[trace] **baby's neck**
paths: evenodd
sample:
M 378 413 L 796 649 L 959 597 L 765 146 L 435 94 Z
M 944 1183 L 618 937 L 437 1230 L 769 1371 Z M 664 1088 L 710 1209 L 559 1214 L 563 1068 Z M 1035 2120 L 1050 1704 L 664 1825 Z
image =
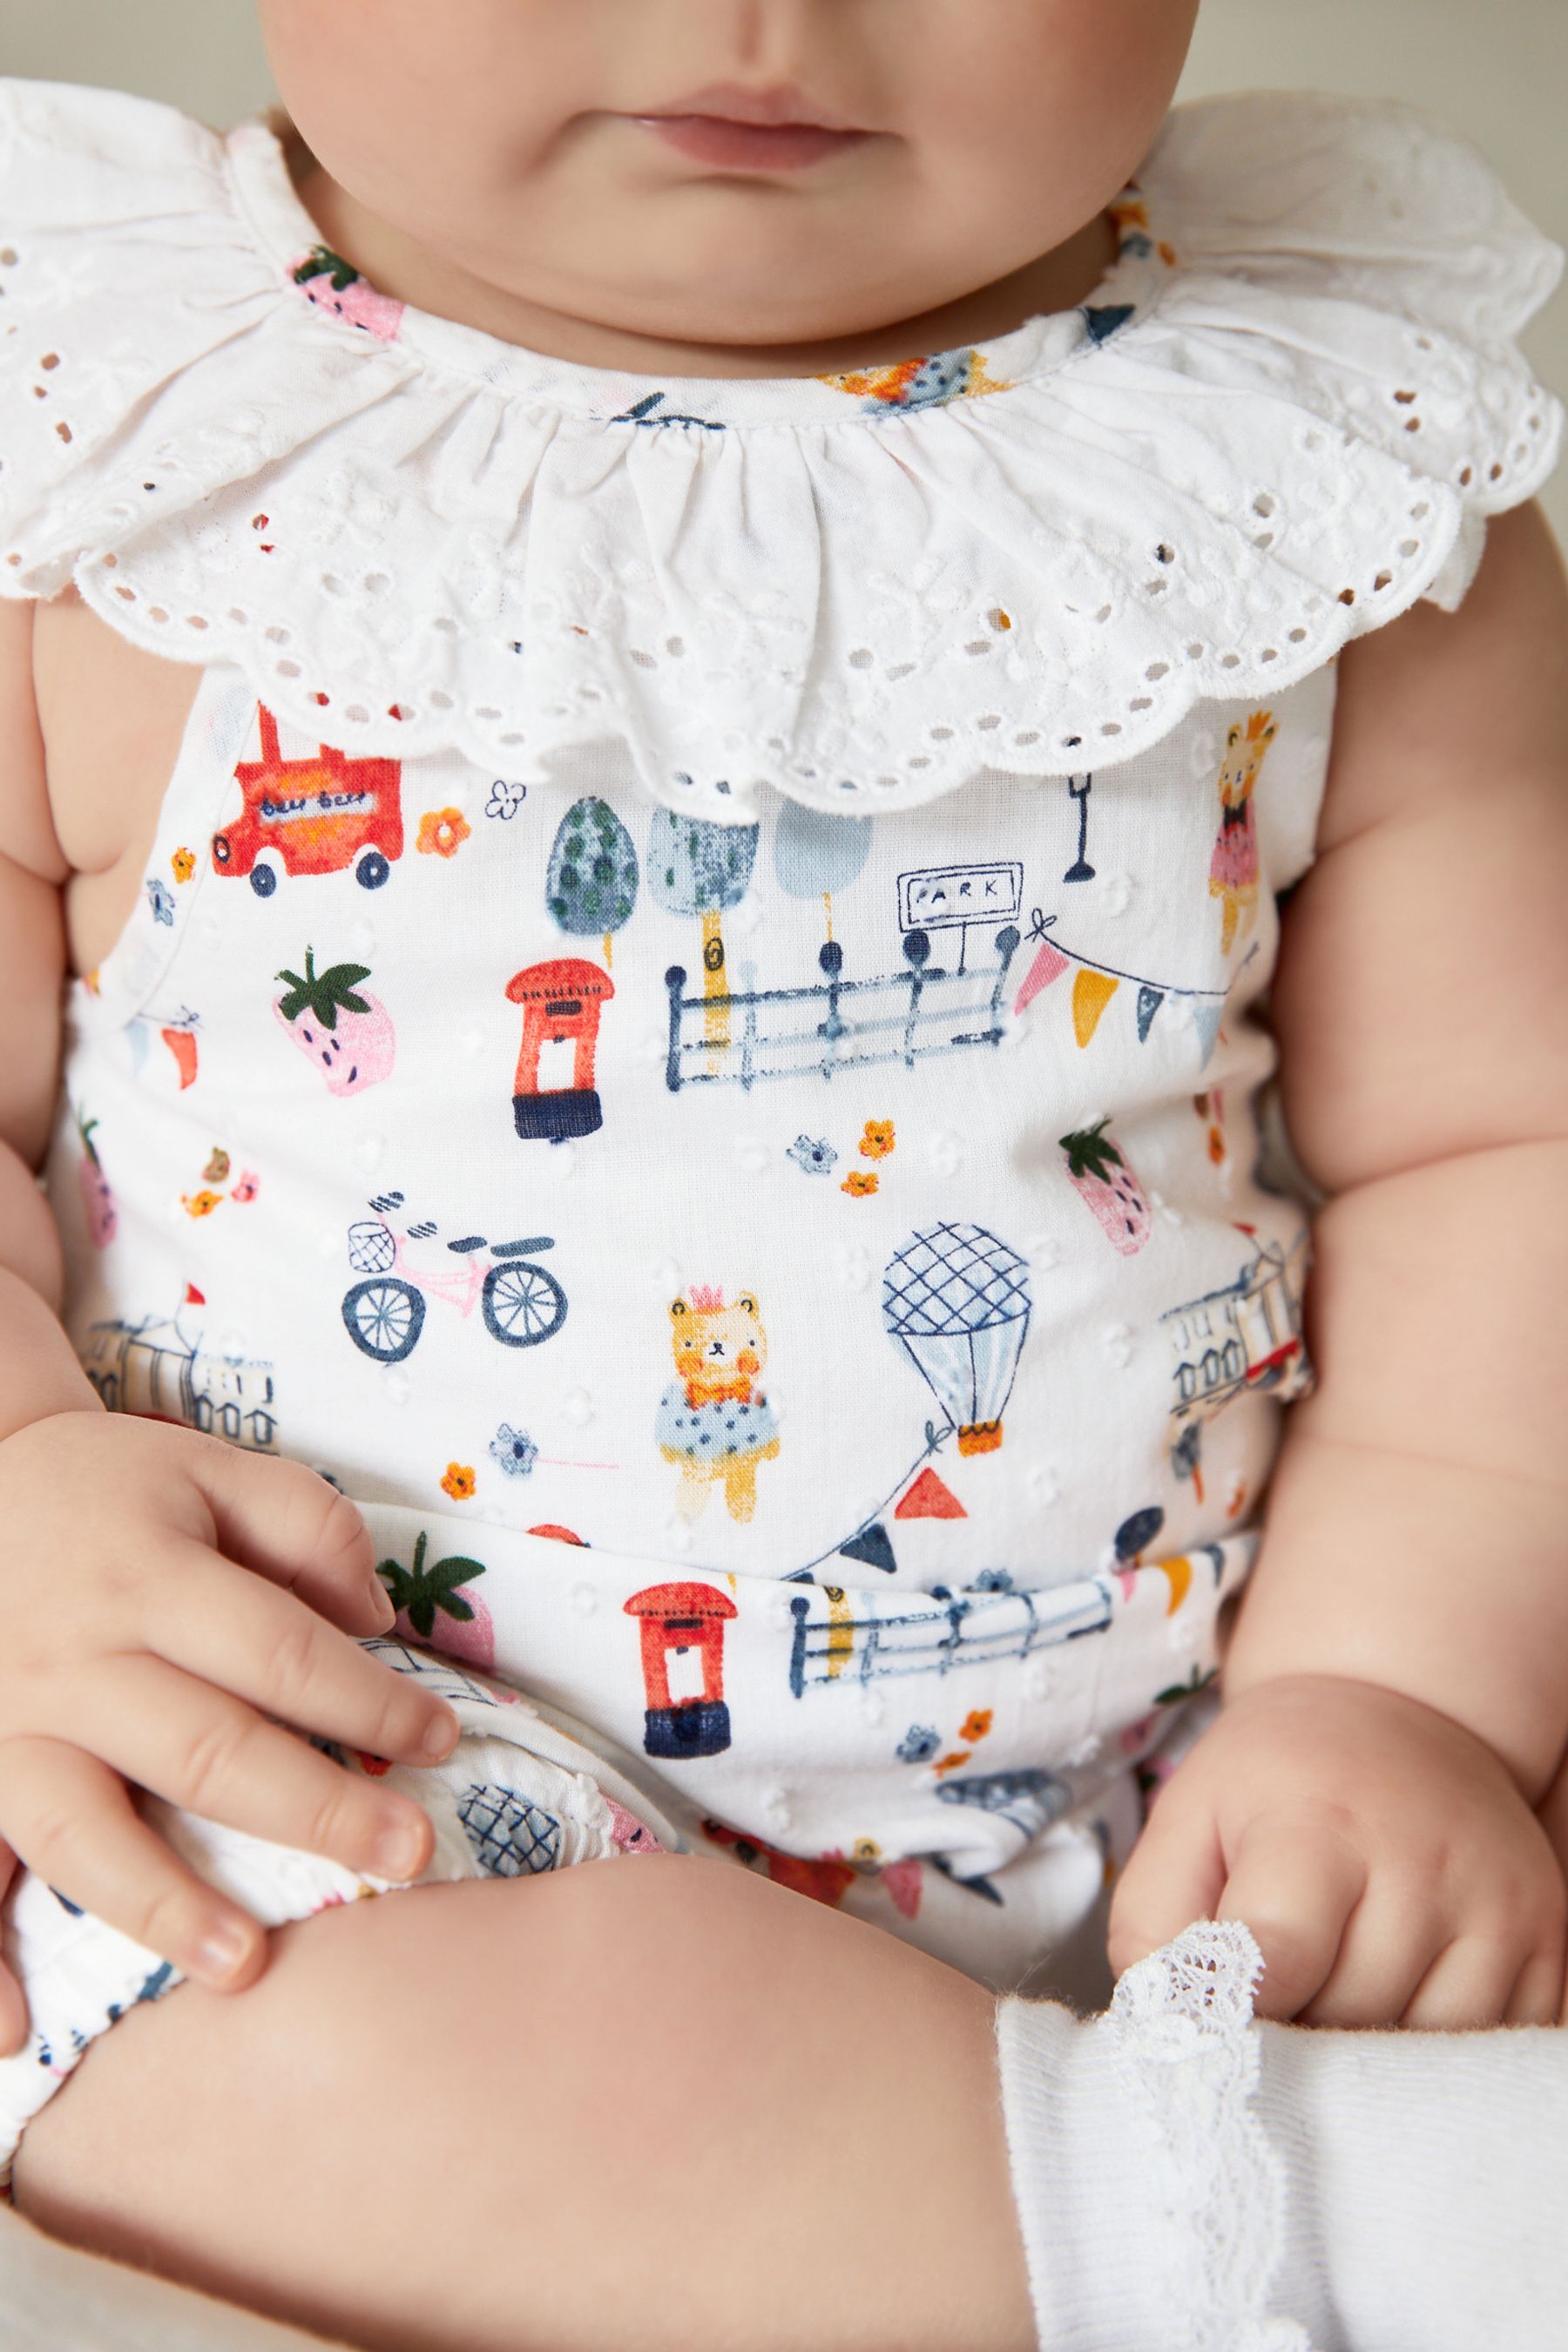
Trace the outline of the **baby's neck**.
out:
M 1006 276 L 929 311 L 858 333 L 814 343 L 726 345 L 678 341 L 641 333 L 540 303 L 470 274 L 424 247 L 358 203 L 305 152 L 293 159 L 297 188 L 324 242 L 387 295 L 518 345 L 583 366 L 720 378 L 806 376 L 886 364 L 911 355 L 993 341 L 1038 314 L 1072 309 L 1089 299 L 1115 257 L 1116 238 L 1109 219 L 1100 215 L 1066 243 Z

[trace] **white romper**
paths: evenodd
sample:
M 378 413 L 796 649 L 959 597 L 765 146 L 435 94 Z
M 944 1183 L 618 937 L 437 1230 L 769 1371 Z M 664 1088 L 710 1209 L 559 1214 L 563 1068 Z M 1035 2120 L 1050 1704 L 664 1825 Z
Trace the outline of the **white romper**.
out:
M 1091 1916 L 1185 1710 L 1215 1675 L 1216 1612 L 1245 1579 L 1284 1402 L 1302 1390 L 1306 1212 L 1258 1169 L 1278 900 L 1311 861 L 1342 646 L 1427 597 L 1458 603 L 1492 515 L 1533 495 L 1553 464 L 1562 421 L 1511 344 L 1559 266 L 1468 147 L 1406 111 L 1311 97 L 1238 97 L 1177 111 L 1115 214 L 1121 254 L 1091 302 L 986 345 L 818 381 L 662 381 L 564 365 L 387 300 L 320 245 L 269 128 L 222 137 L 130 97 L 11 83 L 0 97 L 0 590 L 47 598 L 70 583 L 124 637 L 205 671 L 132 925 L 103 966 L 70 990 L 65 1091 L 47 1177 L 68 1260 L 68 1328 L 103 1402 L 313 1465 L 363 1507 L 401 1614 L 394 1661 L 425 1673 L 446 1653 L 477 1731 L 502 1717 L 535 1778 L 458 1750 L 437 1874 L 526 1870 L 654 1843 L 717 1850 L 895 1929 L 998 1986 L 1017 1984 Z M 0 2121 L 28 2112 L 120 2007 L 173 1975 L 24 1878 L 7 1935 L 54 2025 L 0 2071 Z M 171 1832 L 280 1918 L 374 1884 L 182 1821 Z

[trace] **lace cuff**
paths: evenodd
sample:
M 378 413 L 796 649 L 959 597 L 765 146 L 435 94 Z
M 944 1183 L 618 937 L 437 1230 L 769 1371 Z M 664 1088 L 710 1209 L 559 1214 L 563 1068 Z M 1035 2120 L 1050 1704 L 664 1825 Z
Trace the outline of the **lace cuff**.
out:
M 1309 2336 L 1294 2322 L 1270 2315 L 1270 2292 L 1284 2246 L 1285 2173 L 1252 2110 L 1260 2063 L 1251 1999 L 1262 1961 L 1253 1937 L 1239 1923 L 1201 1923 L 1126 1974 L 1105 2017 L 1081 2024 L 1055 2005 L 1011 2000 L 999 2011 L 999 2049 L 1009 2150 L 1044 2352 L 1311 2352 Z

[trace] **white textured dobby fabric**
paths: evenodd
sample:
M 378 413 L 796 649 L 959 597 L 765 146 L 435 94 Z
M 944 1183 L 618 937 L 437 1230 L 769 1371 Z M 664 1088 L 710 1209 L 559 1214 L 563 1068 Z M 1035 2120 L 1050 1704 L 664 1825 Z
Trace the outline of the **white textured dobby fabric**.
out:
M 1305 1211 L 1259 1177 L 1256 1101 L 1275 1061 L 1263 1014 L 1284 893 L 1310 866 L 1331 739 L 1337 647 L 1426 594 L 1461 593 L 1488 514 L 1530 495 L 1561 433 L 1510 341 L 1557 265 L 1468 149 L 1400 111 L 1264 99 L 1176 115 L 1115 213 L 1121 257 L 1090 303 L 991 344 L 823 382 L 667 383 L 564 367 L 391 302 L 319 247 L 270 131 L 219 139 L 166 110 L 106 93 L 0 88 L 0 590 L 38 596 L 70 580 L 116 629 L 205 668 L 125 936 L 69 992 L 64 1091 L 47 1178 L 67 1258 L 66 1326 L 103 1402 L 309 1462 L 364 1510 L 404 1633 L 539 1695 L 721 1852 L 911 1938 L 997 1987 L 1018 1985 L 1090 1919 L 1217 1659 L 1219 1614 L 1246 1578 L 1284 1402 L 1304 1389 Z

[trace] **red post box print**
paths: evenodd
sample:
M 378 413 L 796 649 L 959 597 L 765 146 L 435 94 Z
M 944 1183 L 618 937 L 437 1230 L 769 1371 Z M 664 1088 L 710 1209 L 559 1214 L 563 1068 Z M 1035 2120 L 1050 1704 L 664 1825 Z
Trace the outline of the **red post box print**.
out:
M 261 760 L 239 762 L 235 772 L 243 795 L 243 808 L 236 820 L 213 838 L 213 863 L 217 874 L 248 878 L 257 896 L 268 898 L 277 889 L 279 867 L 291 877 L 353 870 L 362 886 L 372 890 L 384 885 L 404 849 L 400 762 L 385 759 L 356 760 L 323 743 L 312 758 L 283 760 L 276 719 L 264 706 L 258 709 Z
M 645 1747 L 649 1756 L 667 1760 L 693 1760 L 723 1753 L 731 1744 L 731 1715 L 723 1696 L 723 1627 L 738 1614 L 733 1601 L 715 1588 L 698 1581 L 647 1588 L 626 1601 L 624 1612 L 640 1619 L 642 1668 L 647 1703 Z M 701 1690 L 677 1695 L 670 1689 L 670 1660 L 696 1652 Z
M 514 1088 L 514 1119 L 519 1138 L 556 1142 L 593 1134 L 603 1126 L 603 1109 L 594 1076 L 602 1006 L 616 994 L 613 982 L 604 970 L 582 959 L 559 957 L 515 974 L 506 991 L 509 1001 L 523 1007 L 523 1034 Z

